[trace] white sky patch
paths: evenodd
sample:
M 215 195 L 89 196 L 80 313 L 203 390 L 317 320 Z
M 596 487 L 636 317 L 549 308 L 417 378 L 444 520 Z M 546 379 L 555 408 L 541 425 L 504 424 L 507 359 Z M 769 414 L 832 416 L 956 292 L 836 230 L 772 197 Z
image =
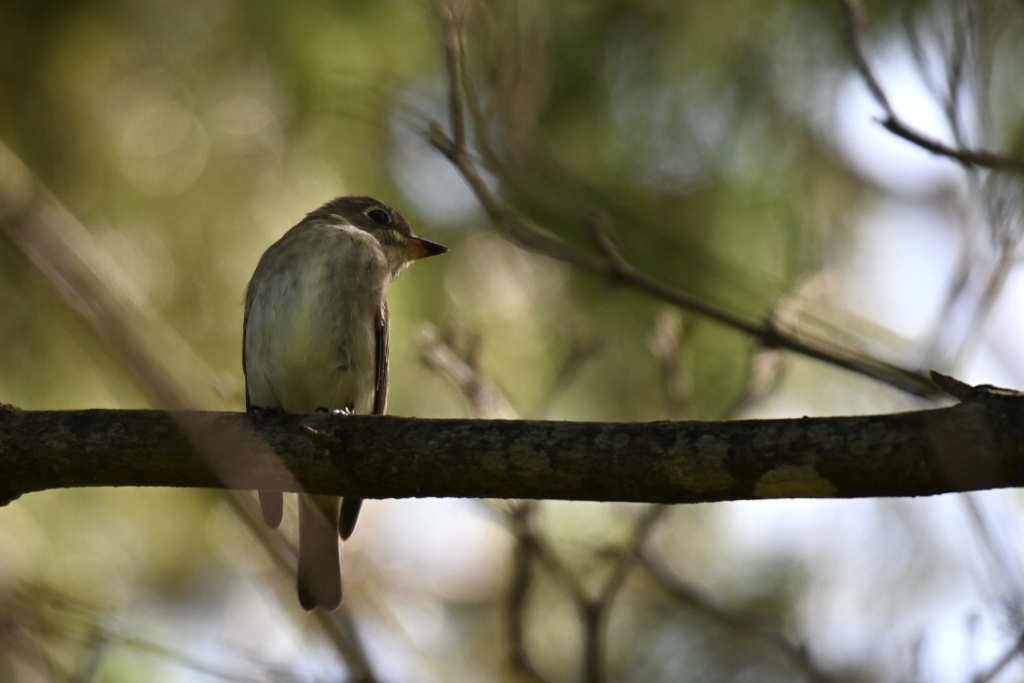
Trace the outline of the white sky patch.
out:
M 960 173 L 955 163 L 932 154 L 888 131 L 879 123 L 883 110 L 866 88 L 859 74 L 851 73 L 837 91 L 835 104 L 834 138 L 839 150 L 862 177 L 883 189 L 895 194 L 916 196 L 933 194 L 941 186 L 961 183 Z M 920 133 L 947 143 L 951 142 L 950 130 L 939 104 L 923 83 L 911 58 L 905 51 L 889 49 L 874 64 L 875 73 L 898 116 Z

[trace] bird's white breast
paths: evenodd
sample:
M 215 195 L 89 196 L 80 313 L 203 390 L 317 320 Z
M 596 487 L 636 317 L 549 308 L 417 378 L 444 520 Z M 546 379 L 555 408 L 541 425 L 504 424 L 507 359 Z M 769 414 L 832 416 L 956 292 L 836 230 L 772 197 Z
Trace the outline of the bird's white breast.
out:
M 353 227 L 322 224 L 296 227 L 268 250 L 255 274 L 246 327 L 245 352 L 248 393 L 253 405 L 296 413 L 310 413 L 319 408 L 353 408 L 359 413 L 372 411 L 376 381 L 377 316 L 391 275 L 379 244 L 372 236 Z

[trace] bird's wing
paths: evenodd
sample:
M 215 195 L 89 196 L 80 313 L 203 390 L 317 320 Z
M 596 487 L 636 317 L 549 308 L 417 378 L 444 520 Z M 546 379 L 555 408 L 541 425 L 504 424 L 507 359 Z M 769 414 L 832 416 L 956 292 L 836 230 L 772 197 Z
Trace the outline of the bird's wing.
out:
M 376 415 L 384 415 L 386 408 L 389 378 L 389 313 L 386 298 L 382 303 L 375 322 L 376 338 L 376 355 L 375 390 L 372 413 Z M 341 505 L 338 529 L 342 539 L 347 539 L 353 531 L 362 505 L 362 499 L 350 498 L 344 498 Z
M 389 379 L 389 316 L 388 305 L 386 299 L 382 303 L 376 321 L 376 372 L 375 393 L 373 405 L 373 415 L 383 415 L 386 409 Z
M 248 383 L 246 356 L 246 340 L 248 328 L 248 319 L 254 296 L 252 284 L 251 281 L 246 290 L 243 321 L 242 364 L 245 383 L 246 411 L 248 412 L 251 407 L 251 401 Z
M 271 528 L 277 528 L 281 523 L 283 516 L 283 493 L 277 492 L 259 491 L 259 501 L 264 522 Z M 248 320 L 254 297 L 253 288 L 251 282 L 246 291 L 243 324 L 243 347 L 242 363 L 245 382 L 246 413 L 253 409 L 249 387 L 246 357 L 246 339 L 248 331 Z

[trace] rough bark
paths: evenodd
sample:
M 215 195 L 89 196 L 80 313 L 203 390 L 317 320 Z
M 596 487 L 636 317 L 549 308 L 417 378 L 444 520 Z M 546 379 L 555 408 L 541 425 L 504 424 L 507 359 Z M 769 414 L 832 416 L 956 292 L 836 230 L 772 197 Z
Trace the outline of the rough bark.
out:
M 238 413 L 113 410 L 30 412 L 4 407 L 0 412 L 0 502 L 43 489 L 89 486 L 162 486 L 305 491 L 374 498 L 445 496 L 688 503 L 760 498 L 917 496 L 1024 485 L 1024 395 L 1011 391 L 961 385 L 956 406 L 924 411 L 870 416 L 709 422 L 600 423 L 527 421 L 443 420 L 364 416 L 351 417 L 267 415 L 260 420 Z

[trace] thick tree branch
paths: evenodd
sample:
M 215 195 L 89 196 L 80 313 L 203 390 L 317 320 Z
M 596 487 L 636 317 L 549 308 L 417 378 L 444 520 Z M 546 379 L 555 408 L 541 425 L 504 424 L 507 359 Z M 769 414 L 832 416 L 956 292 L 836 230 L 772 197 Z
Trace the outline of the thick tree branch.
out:
M 1024 486 L 1024 395 L 1011 391 L 964 385 L 963 403 L 948 408 L 888 415 L 718 422 L 605 423 L 489 420 L 433 420 L 391 417 L 267 416 L 257 428 L 249 417 L 239 413 L 134 411 L 26 412 L 0 409 L 0 501 L 51 488 L 90 486 L 161 486 L 306 491 L 373 498 L 412 497 L 479 497 L 687 503 L 766 498 L 912 496 Z

